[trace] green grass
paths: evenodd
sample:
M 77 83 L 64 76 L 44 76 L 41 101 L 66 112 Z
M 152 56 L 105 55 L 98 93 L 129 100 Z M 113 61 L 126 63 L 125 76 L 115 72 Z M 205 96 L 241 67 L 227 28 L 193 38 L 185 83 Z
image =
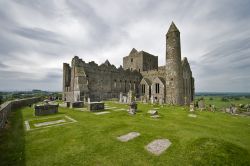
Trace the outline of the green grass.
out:
M 10 119 L 10 127 L 6 129 L 0 137 L 0 165 L 16 165 L 45 166 L 56 165 L 60 166 L 81 165 L 126 165 L 130 166 L 135 165 L 191 165 L 250 165 L 250 118 L 246 117 L 234 116 L 219 112 L 195 112 L 197 118 L 188 117 L 188 108 L 171 106 L 165 107 L 153 106 L 149 104 L 138 104 L 139 111 L 135 116 L 131 116 L 125 111 L 119 111 L 109 110 L 111 114 L 97 115 L 90 112 L 63 108 L 59 108 L 60 116 L 68 115 L 79 122 L 31 131 L 25 131 L 24 122 L 26 120 L 34 119 L 32 108 L 26 107 L 12 112 Z M 161 138 L 168 138 L 172 143 L 168 150 L 159 156 L 154 156 L 145 150 L 145 146 L 152 141 Z M 140 132 L 140 136 L 128 142 L 119 142 L 115 137 L 126 134 L 132 131 Z M 152 119 L 147 113 L 148 110 L 156 107 L 160 108 L 159 113 L 161 117 L 158 119 Z M 127 108 L 127 105 L 110 102 L 106 102 L 110 107 Z M 50 115 L 40 117 L 54 117 Z
M 240 97 L 239 96 L 239 100 L 232 99 L 228 99 L 228 101 L 224 101 L 220 100 L 223 98 L 220 96 L 207 96 L 202 98 L 206 99 L 205 100 L 205 104 L 208 106 L 209 104 L 214 105 L 215 105 L 215 107 L 219 109 L 228 107 L 232 104 L 236 105 L 237 107 L 240 104 L 250 104 L 250 98 Z M 210 99 L 211 97 L 212 99 L 212 100 Z M 198 100 L 198 97 L 197 98 Z

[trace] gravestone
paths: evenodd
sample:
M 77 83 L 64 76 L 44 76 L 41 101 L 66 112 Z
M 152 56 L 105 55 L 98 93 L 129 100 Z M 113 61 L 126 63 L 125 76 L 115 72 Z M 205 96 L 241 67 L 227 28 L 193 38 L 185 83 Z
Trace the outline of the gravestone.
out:
M 127 97 L 125 96 L 123 96 L 123 103 L 127 103 Z
M 132 132 L 128 133 L 128 134 L 117 137 L 117 139 L 121 141 L 122 142 L 126 142 L 135 138 L 141 135 L 139 134 L 141 133 L 135 132 Z
M 151 96 L 151 104 L 154 104 L 154 98 L 155 97 Z
M 147 112 L 151 115 L 158 115 L 158 111 L 156 110 L 150 110 Z
M 71 102 L 71 103 L 70 107 L 73 108 L 83 108 L 84 104 L 83 101 L 77 101 L 75 102 Z
M 101 110 L 104 110 L 104 103 L 102 102 L 90 102 L 88 105 L 88 110 L 93 112 Z
M 194 104 L 192 102 L 190 105 L 190 112 L 194 112 Z
M 201 111 L 205 109 L 205 104 L 204 100 L 200 100 L 198 103 L 198 106 Z
M 129 107 L 128 113 L 132 115 L 135 115 L 137 110 L 137 103 L 134 101 L 129 104 L 130 108 Z
M 34 110 L 35 108 L 35 116 L 40 116 L 45 115 L 56 114 L 58 111 L 58 106 L 60 105 L 56 104 L 52 104 L 44 103 L 46 104 L 39 105 L 35 105 Z
M 171 144 L 171 142 L 167 139 L 158 139 L 156 140 L 155 140 L 150 143 L 145 147 L 147 151 L 148 151 L 154 154 L 155 155 L 159 155 L 165 151 Z
M 119 97 L 119 102 L 122 103 L 123 101 L 123 93 L 121 91 Z

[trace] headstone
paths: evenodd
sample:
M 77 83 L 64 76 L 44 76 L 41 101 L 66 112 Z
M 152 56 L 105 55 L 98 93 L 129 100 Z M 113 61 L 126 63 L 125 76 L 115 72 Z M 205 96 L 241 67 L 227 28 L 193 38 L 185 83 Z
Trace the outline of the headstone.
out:
M 122 103 L 123 101 L 123 93 L 121 91 L 119 97 L 119 102 Z
M 232 107 L 232 113 L 235 114 L 236 114 L 237 110 L 237 107 Z
M 127 103 L 127 97 L 125 96 L 123 96 L 123 103 Z
M 154 104 L 154 98 L 155 97 L 151 96 L 151 104 Z
M 205 104 L 204 100 L 200 100 L 198 103 L 198 106 L 201 111 L 205 109 Z
M 158 115 L 158 111 L 156 110 L 150 110 L 147 112 L 151 115 Z
M 129 133 L 128 134 L 117 137 L 117 139 L 121 141 L 122 142 L 126 142 L 135 138 L 139 136 L 141 134 L 137 132 L 131 132 Z
M 190 105 L 190 112 L 194 112 L 194 104 L 192 102 Z
M 90 103 L 90 98 L 88 96 L 88 103 Z
M 104 103 L 102 102 L 90 102 L 88 105 L 88 110 L 93 112 L 101 110 L 104 110 Z
M 165 151 L 171 144 L 171 142 L 167 139 L 158 139 L 156 140 L 155 140 L 150 143 L 145 147 L 147 151 L 148 151 L 154 154 L 155 155 L 159 155 Z
M 71 108 L 83 108 L 84 106 L 84 102 L 82 101 L 77 101 L 75 102 L 71 102 Z
M 60 105 L 56 104 L 49 104 L 46 102 L 45 104 L 41 105 L 35 105 L 34 110 L 35 108 L 35 116 L 47 115 L 52 114 L 56 114 L 58 111 L 58 106 Z
M 128 113 L 132 115 L 135 115 L 137 110 L 137 103 L 134 101 L 129 104 L 130 108 L 129 107 Z
M 131 103 L 131 102 L 135 101 L 135 99 L 134 92 L 131 90 L 130 89 L 127 95 L 128 96 L 127 99 L 127 103 Z

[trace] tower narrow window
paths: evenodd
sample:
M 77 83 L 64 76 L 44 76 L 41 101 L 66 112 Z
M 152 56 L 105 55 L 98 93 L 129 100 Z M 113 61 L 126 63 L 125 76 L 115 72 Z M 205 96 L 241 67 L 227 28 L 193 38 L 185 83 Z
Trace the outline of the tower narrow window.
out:
M 133 58 L 131 58 L 131 62 L 133 62 Z
M 116 80 L 114 80 L 114 88 L 116 88 L 117 87 Z

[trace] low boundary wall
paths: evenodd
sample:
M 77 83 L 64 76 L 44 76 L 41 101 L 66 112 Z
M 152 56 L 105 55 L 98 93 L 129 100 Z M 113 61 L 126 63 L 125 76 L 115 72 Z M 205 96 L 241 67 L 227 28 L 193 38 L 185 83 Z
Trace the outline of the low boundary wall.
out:
M 41 101 L 42 98 L 40 97 L 32 97 L 34 98 L 21 99 L 10 101 L 8 101 L 4 103 L 1 105 L 0 106 L 0 128 L 4 128 L 8 121 L 8 116 L 11 111 L 11 110 L 25 106 L 27 106 L 35 103 Z

